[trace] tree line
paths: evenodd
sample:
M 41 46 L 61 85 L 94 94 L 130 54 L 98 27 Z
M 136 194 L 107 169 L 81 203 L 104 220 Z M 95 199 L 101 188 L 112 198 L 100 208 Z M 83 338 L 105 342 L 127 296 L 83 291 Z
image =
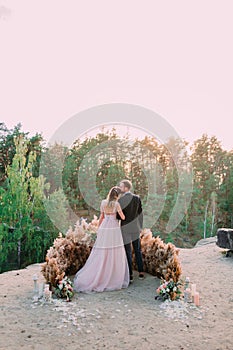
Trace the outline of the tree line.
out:
M 8 129 L 4 123 L 0 123 L 0 272 L 23 267 L 33 263 L 43 261 L 47 251 L 60 231 L 66 233 L 71 223 L 67 214 L 69 205 L 78 217 L 84 216 L 91 220 L 94 214 L 99 215 L 98 203 L 100 198 L 105 198 L 110 188 L 118 183 L 123 178 L 130 178 L 133 184 L 133 191 L 141 196 L 144 212 L 145 222 L 150 223 L 153 235 L 158 235 L 166 242 L 170 241 L 180 247 L 192 247 L 199 239 L 215 235 L 218 227 L 233 227 L 233 151 L 227 151 L 222 148 L 221 143 L 216 137 L 204 134 L 190 146 L 187 142 L 172 138 L 163 144 L 154 138 L 149 136 L 139 139 L 130 140 L 128 135 L 121 139 L 114 129 L 110 131 L 97 133 L 94 137 L 87 137 L 83 139 L 77 139 L 71 147 L 60 144 L 46 146 L 42 136 L 38 134 L 31 137 L 23 131 L 20 123 L 12 129 Z M 177 199 L 179 188 L 179 166 L 192 171 L 192 192 L 191 201 L 187 203 L 182 220 L 172 232 L 166 234 L 166 226 Z M 59 222 L 59 230 L 51 220 L 49 213 L 55 213 Z

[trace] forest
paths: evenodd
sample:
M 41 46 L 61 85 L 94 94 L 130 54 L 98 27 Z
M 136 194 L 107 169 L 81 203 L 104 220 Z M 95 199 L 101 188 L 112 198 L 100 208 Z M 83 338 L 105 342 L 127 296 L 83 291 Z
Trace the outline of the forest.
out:
M 133 192 L 141 196 L 145 225 L 149 225 L 154 236 L 159 236 L 166 242 L 172 242 L 178 247 L 192 248 L 199 239 L 214 236 L 219 227 L 233 228 L 233 150 L 225 151 L 217 137 L 204 134 L 191 145 L 186 141 L 173 138 L 162 144 L 152 136 L 147 136 L 142 139 L 129 140 L 128 136 L 120 137 L 114 129 L 107 132 L 99 132 L 94 136 L 76 140 L 71 147 L 60 144 L 47 145 L 41 134 L 30 136 L 28 132 L 24 132 L 20 123 L 10 130 L 4 123 L 0 123 L 0 273 L 17 268 L 23 268 L 30 264 L 44 261 L 47 251 L 60 232 L 64 235 L 74 223 L 69 208 L 80 218 L 84 217 L 89 222 L 95 215 L 99 216 L 99 199 L 105 198 L 110 188 L 124 178 L 130 179 L 133 184 Z M 185 168 L 187 174 L 192 175 L 190 199 L 187 203 L 182 219 L 171 232 L 167 232 L 166 227 L 177 199 L 179 188 L 179 167 Z M 56 216 L 56 222 L 50 219 Z M 153 177 L 149 177 L 152 171 Z

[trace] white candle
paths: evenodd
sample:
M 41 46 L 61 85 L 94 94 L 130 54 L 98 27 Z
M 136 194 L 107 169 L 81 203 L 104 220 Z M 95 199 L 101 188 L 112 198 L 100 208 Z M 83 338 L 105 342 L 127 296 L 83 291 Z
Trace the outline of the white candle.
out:
M 191 288 L 192 296 L 193 298 L 196 292 L 196 284 L 192 284 Z
M 45 295 L 49 295 L 49 291 L 50 292 L 48 287 L 47 286 L 44 290 Z

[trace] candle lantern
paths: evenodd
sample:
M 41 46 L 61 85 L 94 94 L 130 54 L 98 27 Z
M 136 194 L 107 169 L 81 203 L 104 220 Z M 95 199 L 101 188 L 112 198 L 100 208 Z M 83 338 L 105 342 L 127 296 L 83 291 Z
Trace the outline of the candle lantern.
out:
M 190 288 L 190 279 L 191 278 L 187 277 L 186 276 L 184 289 L 186 289 Z
M 190 288 L 186 288 L 184 291 L 184 301 L 190 303 L 192 302 L 192 293 Z
M 38 284 L 37 280 L 38 282 L 38 278 L 37 274 L 35 274 L 33 275 L 34 287 L 34 293 L 37 294 L 38 292 Z
M 42 298 L 43 297 L 43 293 L 45 284 L 44 283 L 40 283 L 39 286 L 39 298 Z
M 53 292 L 49 290 L 49 284 L 45 284 L 44 293 L 43 292 L 43 297 L 45 301 L 51 301 L 52 293 Z

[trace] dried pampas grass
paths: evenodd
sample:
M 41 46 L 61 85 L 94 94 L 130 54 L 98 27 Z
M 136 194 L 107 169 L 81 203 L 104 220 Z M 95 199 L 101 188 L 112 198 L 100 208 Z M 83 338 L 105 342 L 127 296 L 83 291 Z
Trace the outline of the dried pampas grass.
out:
M 93 246 L 95 240 L 95 236 L 94 232 L 91 233 L 85 230 L 84 227 L 82 220 L 81 223 L 77 222 L 73 231 L 71 226 L 67 232 L 65 237 L 60 233 L 58 238 L 55 239 L 53 245 L 47 252 L 46 258 L 46 262 L 42 266 L 42 273 L 48 283 L 55 287 L 60 280 L 66 275 L 71 275 L 76 273 L 85 263 L 88 257 Z
M 153 237 L 151 230 L 145 228 L 141 233 L 140 237 L 141 239 L 141 248 L 143 259 L 144 271 L 149 273 L 160 278 L 162 278 L 168 281 L 172 279 L 177 282 L 182 272 L 180 262 L 178 258 L 179 250 L 171 243 L 165 244 L 159 236 Z M 133 265 L 134 269 L 137 269 L 136 261 L 134 251 L 133 253 Z

